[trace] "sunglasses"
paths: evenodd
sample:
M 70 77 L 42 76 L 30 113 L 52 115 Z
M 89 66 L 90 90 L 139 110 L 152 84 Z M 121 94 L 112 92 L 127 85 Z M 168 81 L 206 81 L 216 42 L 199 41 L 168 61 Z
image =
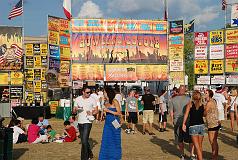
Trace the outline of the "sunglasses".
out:
M 87 94 L 91 94 L 91 92 L 84 92 Z

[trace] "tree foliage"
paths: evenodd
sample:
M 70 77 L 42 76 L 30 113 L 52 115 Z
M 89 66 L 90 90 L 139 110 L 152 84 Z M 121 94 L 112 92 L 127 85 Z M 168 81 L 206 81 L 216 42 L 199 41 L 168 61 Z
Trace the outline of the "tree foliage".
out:
M 195 82 L 194 67 L 194 37 L 193 33 L 189 33 L 191 34 L 187 34 L 185 35 L 184 46 L 185 62 L 185 73 L 188 77 L 188 86 L 189 90 L 192 90 L 194 86 Z

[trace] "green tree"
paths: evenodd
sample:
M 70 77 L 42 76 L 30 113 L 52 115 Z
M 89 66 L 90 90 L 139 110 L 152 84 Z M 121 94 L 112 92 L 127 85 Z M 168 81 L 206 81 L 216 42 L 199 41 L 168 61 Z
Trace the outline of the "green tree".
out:
M 195 84 L 194 66 L 194 37 L 193 33 L 189 33 L 191 34 L 186 34 L 185 37 L 184 42 L 184 46 L 185 62 L 185 73 L 188 77 L 188 86 L 189 90 L 192 90 Z

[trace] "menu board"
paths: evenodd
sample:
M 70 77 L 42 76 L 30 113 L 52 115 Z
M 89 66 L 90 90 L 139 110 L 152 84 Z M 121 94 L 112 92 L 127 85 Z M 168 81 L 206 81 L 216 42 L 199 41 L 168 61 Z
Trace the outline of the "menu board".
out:
M 10 98 L 13 99 L 22 99 L 23 95 L 23 86 L 11 86 L 10 89 Z

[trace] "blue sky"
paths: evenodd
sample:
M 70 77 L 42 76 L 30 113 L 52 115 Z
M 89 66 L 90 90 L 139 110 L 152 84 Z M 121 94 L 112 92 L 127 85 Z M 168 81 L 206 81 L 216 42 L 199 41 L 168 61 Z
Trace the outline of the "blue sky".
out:
M 72 0 L 72 11 L 73 17 L 90 18 L 116 18 L 139 19 L 152 19 L 163 18 L 163 0 Z M 23 16 L 17 17 L 12 20 L 7 19 L 9 13 L 12 8 L 19 0 L 0 0 L 0 9 L 1 13 L 0 18 L 0 25 L 19 26 L 24 26 L 24 34 L 28 36 L 41 36 L 47 34 L 47 15 L 50 15 L 65 18 L 62 7 L 63 0 L 24 0 L 24 11 Z M 209 30 L 222 28 L 224 25 L 224 13 L 221 9 L 221 0 L 168 0 L 169 8 L 169 19 L 173 20 L 180 19 L 184 19 L 186 23 L 195 18 L 195 31 L 205 31 Z M 228 3 L 238 2 L 238 0 L 227 0 Z M 230 12 L 230 8 L 228 6 L 228 13 Z M 228 23 L 229 21 L 229 15 L 228 17 Z

